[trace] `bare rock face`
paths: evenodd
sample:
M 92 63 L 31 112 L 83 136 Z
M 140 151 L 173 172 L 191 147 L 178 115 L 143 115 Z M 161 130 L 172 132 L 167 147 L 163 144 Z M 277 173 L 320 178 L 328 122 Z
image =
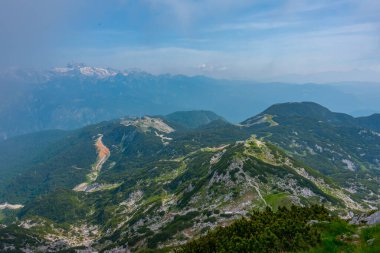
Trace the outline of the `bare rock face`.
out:
M 367 224 L 370 225 L 379 224 L 380 222 L 380 211 L 378 211 L 374 213 L 366 218 Z
M 141 130 L 145 132 L 149 130 L 150 129 L 155 129 L 163 133 L 170 133 L 175 131 L 174 129 L 165 123 L 162 119 L 145 116 L 141 118 L 128 119 L 122 120 L 121 124 L 127 126 L 134 126 L 141 129 Z
M 378 211 L 368 216 L 361 214 L 363 215 L 354 216 L 350 222 L 352 224 L 363 224 L 371 225 L 380 224 L 380 211 Z

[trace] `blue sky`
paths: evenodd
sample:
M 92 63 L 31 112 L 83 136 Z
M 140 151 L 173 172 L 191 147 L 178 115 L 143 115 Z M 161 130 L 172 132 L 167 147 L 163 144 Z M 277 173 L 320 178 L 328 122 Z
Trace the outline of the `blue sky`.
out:
M 44 67 L 64 65 L 68 62 L 83 62 L 90 65 L 105 66 L 122 69 L 129 68 L 136 68 L 155 73 L 178 73 L 190 75 L 207 75 L 216 77 L 261 80 L 296 79 L 306 75 L 317 80 L 322 72 L 337 80 L 344 78 L 358 79 L 369 76 L 374 80 L 380 80 L 380 1 L 376 0 L 275 0 L 203 0 L 107 0 L 55 0 L 1 0 L 0 5 L 0 50 L 2 67 L 20 66 L 35 67 Z

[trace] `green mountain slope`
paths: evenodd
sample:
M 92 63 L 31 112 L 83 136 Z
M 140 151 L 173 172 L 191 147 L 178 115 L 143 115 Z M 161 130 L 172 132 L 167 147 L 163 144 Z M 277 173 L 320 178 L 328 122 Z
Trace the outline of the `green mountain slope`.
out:
M 196 128 L 200 126 L 206 125 L 213 121 L 218 120 L 226 121 L 222 118 L 222 117 L 210 111 L 182 111 L 180 112 L 176 112 L 165 116 L 165 118 L 169 123 L 178 124 L 184 127 L 189 128 Z
M 273 106 L 259 115 L 245 121 L 241 124 L 248 127 L 260 137 L 277 145 L 286 151 L 291 156 L 329 176 L 341 186 L 367 200 L 372 204 L 377 205 L 376 201 L 380 194 L 378 185 L 380 181 L 380 134 L 373 129 L 362 127 L 363 118 L 356 119 L 348 115 L 331 112 L 322 106 L 312 103 L 287 103 Z
M 366 128 L 368 128 L 376 131 L 380 131 L 380 114 L 373 114 L 373 115 L 366 117 L 361 117 L 357 118 L 357 120 L 358 124 Z
M 350 125 L 354 124 L 355 119 L 351 116 L 343 113 L 338 113 L 332 112 L 326 108 L 316 103 L 310 102 L 303 102 L 299 103 L 286 103 L 273 105 L 260 114 L 261 115 L 265 114 L 272 115 L 277 115 L 283 117 L 296 117 L 309 118 L 337 125 Z
M 26 135 L 18 137 L 13 138 L 5 141 L 0 141 L 0 188 L 4 187 L 7 182 L 12 178 L 14 178 L 17 174 L 22 173 L 26 170 L 29 165 L 38 162 L 38 156 L 45 150 L 53 143 L 59 141 L 66 134 L 62 131 L 45 131 L 39 133 Z
M 77 132 L 65 133 L 64 137 L 56 141 L 45 147 L 43 145 L 35 148 L 36 152 L 35 158 L 31 161 L 24 161 L 18 166 L 23 166 L 23 171 L 15 176 L 7 183 L 5 183 L 4 189 L 0 195 L 0 200 L 12 203 L 17 202 L 24 202 L 36 196 L 48 193 L 59 188 L 70 188 L 79 182 L 83 181 L 96 157 L 96 153 L 93 143 L 93 139 L 95 132 L 88 131 L 85 129 Z M 12 167 L 7 169 L 14 169 Z
M 320 146 L 322 141 L 336 146 L 338 140 L 347 144 L 341 144 L 352 158 L 355 153 L 346 147 L 361 138 L 362 149 L 376 157 L 378 138 L 369 134 L 364 138 L 353 134 L 359 130 L 374 131 L 368 129 L 324 123 L 311 117 L 302 117 L 301 114 L 281 116 L 278 110 L 276 115 L 262 114 L 237 126 L 218 118 L 205 124 L 209 120 L 203 120 L 204 112 L 190 112 L 192 123 L 197 122 L 198 127 L 184 127 L 169 121 L 167 117 L 155 117 L 127 118 L 92 125 L 79 130 L 66 132 L 54 141 L 36 148 L 36 159 L 31 162 L 23 161 L 25 168 L 21 174 L 9 179 L 1 191 L 1 198 L 3 202 L 24 204 L 22 209 L 10 211 L 0 234 L 16 234 L 21 239 L 16 242 L 11 240 L 0 245 L 44 251 L 47 247 L 54 250 L 80 247 L 98 251 L 126 248 L 134 250 L 147 248 L 151 249 L 176 247 L 218 226 L 225 226 L 246 215 L 253 209 L 258 210 L 269 208 L 276 210 L 281 206 L 322 204 L 337 215 L 346 216 L 350 211 L 365 212 L 375 207 L 379 199 L 373 188 L 377 179 L 366 175 L 376 175 L 376 167 L 368 167 L 369 161 L 358 157 L 359 161 L 367 166 L 363 171 L 346 169 L 337 163 L 329 170 L 321 170 L 318 161 L 307 147 L 292 146 L 294 131 L 298 132 L 296 143 L 316 142 Z M 343 183 L 337 176 L 340 171 L 346 172 L 339 174 L 359 178 L 364 189 L 354 191 L 342 187 Z M 177 119 L 187 119 L 189 113 L 175 113 Z M 364 195 L 369 191 L 375 192 L 370 196 Z

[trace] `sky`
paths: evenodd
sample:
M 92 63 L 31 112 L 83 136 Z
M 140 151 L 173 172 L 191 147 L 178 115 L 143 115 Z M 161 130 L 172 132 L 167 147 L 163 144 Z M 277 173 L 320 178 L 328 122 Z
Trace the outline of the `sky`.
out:
M 193 75 L 204 75 L 221 78 L 238 79 L 294 81 L 380 81 L 380 0 L 195 0 L 5 0 L 0 0 L 0 68 L 19 67 L 46 68 L 54 66 L 63 66 L 71 62 L 79 62 L 94 66 L 108 67 L 120 69 L 139 69 L 156 74 L 167 73 Z

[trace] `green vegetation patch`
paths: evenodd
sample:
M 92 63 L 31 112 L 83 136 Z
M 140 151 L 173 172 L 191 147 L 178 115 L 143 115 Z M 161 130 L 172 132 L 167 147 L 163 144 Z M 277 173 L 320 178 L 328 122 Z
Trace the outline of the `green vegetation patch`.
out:
M 264 198 L 268 205 L 272 207 L 275 210 L 282 206 L 290 207 L 292 203 L 287 193 L 277 193 L 275 194 L 271 194 L 264 197 Z
M 32 201 L 28 202 L 24 208 L 20 211 L 19 216 L 23 218 L 30 216 L 37 216 L 44 217 L 55 222 L 60 223 L 71 223 L 85 218 L 86 213 L 89 209 L 86 204 L 83 194 L 68 190 L 59 190 L 47 195 L 38 197 Z
M 320 233 L 316 227 L 309 224 L 309 220 L 328 221 L 332 220 L 326 208 L 320 206 L 314 205 L 310 207 L 299 207 L 293 206 L 289 209 L 281 206 L 275 213 L 269 208 L 262 212 L 253 211 L 250 219 L 244 218 L 236 221 L 231 225 L 227 227 L 220 227 L 210 232 L 205 236 L 190 242 L 176 250 L 176 252 L 186 253 L 207 252 L 292 252 L 300 250 L 307 250 L 318 245 L 321 239 Z
M 369 227 L 360 227 L 353 225 L 348 224 L 346 221 L 341 220 L 337 220 L 331 223 L 323 223 L 316 225 L 321 232 L 321 244 L 307 252 L 311 253 L 334 252 L 341 252 L 364 253 L 374 253 L 380 252 L 380 225 L 373 226 Z

